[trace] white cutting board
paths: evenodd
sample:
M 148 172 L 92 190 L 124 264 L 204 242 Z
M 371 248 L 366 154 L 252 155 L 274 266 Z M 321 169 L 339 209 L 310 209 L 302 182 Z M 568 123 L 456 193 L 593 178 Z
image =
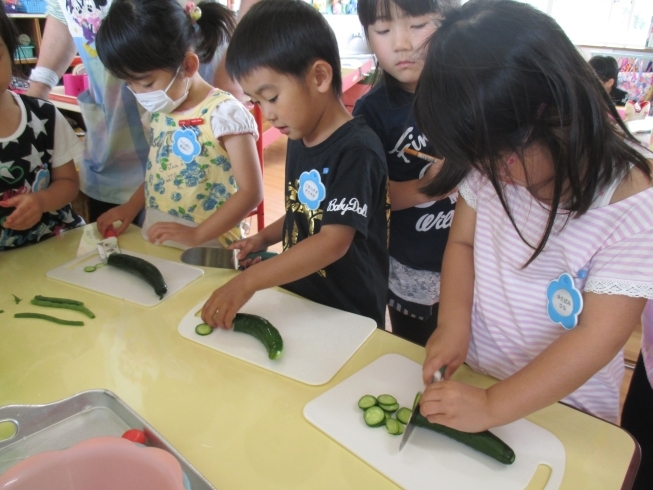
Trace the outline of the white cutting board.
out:
M 307 404 L 304 409 L 304 418 L 404 489 L 499 490 L 522 490 L 529 484 L 539 464 L 548 465 L 552 471 L 545 490 L 558 489 L 565 470 L 565 450 L 559 439 L 548 431 L 524 419 L 491 430 L 514 450 L 517 458 L 512 465 L 505 465 L 445 436 L 422 428 L 416 427 L 405 447 L 399 452 L 401 437 L 388 434 L 384 427 L 373 429 L 365 425 L 362 412 L 357 405 L 359 398 L 367 393 L 376 396 L 386 393 L 396 397 L 401 406 L 411 407 L 416 393 L 423 390 L 422 366 L 396 353 L 383 356 Z
M 123 249 L 122 253 L 138 257 L 148 261 L 158 268 L 162 274 L 168 288 L 167 293 L 160 299 L 151 286 L 139 277 L 111 266 L 104 266 L 90 273 L 84 271 L 84 267 L 99 264 L 101 260 L 97 251 L 91 252 L 47 272 L 45 276 L 108 295 L 147 307 L 155 306 L 203 275 L 204 271 L 202 269 L 163 259 L 141 254 Z
M 206 302 L 206 298 L 187 313 L 179 325 L 178 331 L 183 337 L 242 360 L 310 385 L 319 385 L 329 382 L 341 368 L 372 333 L 376 328 L 376 322 L 372 319 L 326 306 L 295 296 L 270 289 L 259 291 L 241 308 L 240 312 L 255 314 L 267 319 L 281 334 L 283 341 L 283 355 L 275 360 L 269 359 L 266 350 L 258 340 L 247 334 L 230 330 L 216 329 L 206 337 L 195 334 L 195 327 L 203 321 L 196 314 Z

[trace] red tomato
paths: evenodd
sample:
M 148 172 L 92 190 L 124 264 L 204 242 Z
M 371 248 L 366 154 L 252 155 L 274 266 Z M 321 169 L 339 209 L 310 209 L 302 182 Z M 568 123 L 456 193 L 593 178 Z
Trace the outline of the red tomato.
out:
M 133 442 L 138 443 L 145 445 L 146 443 L 146 437 L 144 432 L 140 430 L 136 429 L 130 429 L 125 432 L 121 437 Z

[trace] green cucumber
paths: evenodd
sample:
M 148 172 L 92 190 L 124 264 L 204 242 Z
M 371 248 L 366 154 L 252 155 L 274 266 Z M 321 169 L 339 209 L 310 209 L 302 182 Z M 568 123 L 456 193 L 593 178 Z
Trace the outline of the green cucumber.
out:
M 432 423 L 418 412 L 413 421 L 416 426 L 428 429 L 451 438 L 476 450 L 506 465 L 511 464 L 515 461 L 515 454 L 513 450 L 499 438 L 487 430 L 479 433 L 471 433 L 459 431 L 436 423 Z M 415 398 L 418 405 L 421 394 L 421 393 Z M 417 405 L 414 409 L 419 410 Z
M 364 411 L 363 417 L 366 424 L 370 427 L 379 427 L 385 425 L 386 422 L 385 413 L 381 408 L 377 406 L 373 406 Z
M 95 272 L 96 268 L 95 266 L 88 266 L 84 267 L 84 272 L 91 273 L 91 272 Z
M 195 332 L 199 335 L 204 336 L 208 335 L 213 332 L 213 328 L 209 325 L 205 323 L 201 323 L 195 327 Z
M 396 419 L 392 418 L 388 418 L 385 422 L 386 429 L 389 434 L 394 435 L 398 435 L 400 432 L 400 427 L 401 425 Z
M 379 405 L 383 410 L 387 412 L 392 413 L 396 412 L 399 408 L 399 404 L 397 403 L 395 403 L 391 405 L 382 404 L 380 403 Z
M 377 397 L 378 403 L 381 405 L 392 405 L 396 403 L 397 403 L 397 401 L 395 397 L 391 395 L 386 394 L 382 394 Z
M 367 410 L 366 409 L 376 405 L 377 404 L 377 400 L 374 396 L 370 395 L 364 395 L 359 401 L 357 406 L 363 410 Z
M 397 412 L 396 417 L 401 423 L 406 424 L 409 422 L 412 412 L 409 408 L 405 407 L 401 407 Z
M 115 267 L 119 269 L 135 275 L 141 278 L 151 286 L 161 300 L 167 292 L 167 286 L 161 273 L 154 265 L 147 261 L 135 256 L 119 253 L 112 253 L 107 260 L 107 265 Z
M 278 358 L 282 355 L 283 347 L 283 340 L 278 330 L 268 321 L 260 316 L 243 313 L 237 313 L 233 321 L 233 330 L 251 335 L 258 339 L 267 349 L 269 358 L 274 360 Z

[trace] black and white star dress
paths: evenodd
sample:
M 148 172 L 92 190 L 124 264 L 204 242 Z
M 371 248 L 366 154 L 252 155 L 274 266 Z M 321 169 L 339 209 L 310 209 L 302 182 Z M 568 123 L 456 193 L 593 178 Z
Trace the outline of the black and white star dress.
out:
M 51 184 L 51 169 L 69 162 L 80 154 L 82 147 L 74 132 L 65 119 L 52 104 L 43 100 L 12 93 L 21 110 L 21 123 L 13 135 L 0 139 L 0 200 L 5 200 L 16 195 L 42 191 Z M 42 241 L 65 231 L 85 224 L 84 220 L 72 210 L 71 204 L 67 204 L 58 210 L 44 213 L 39 221 L 29 229 L 19 231 L 0 227 L 0 251 L 11 249 Z M 0 220 L 11 214 L 15 208 L 0 208 Z

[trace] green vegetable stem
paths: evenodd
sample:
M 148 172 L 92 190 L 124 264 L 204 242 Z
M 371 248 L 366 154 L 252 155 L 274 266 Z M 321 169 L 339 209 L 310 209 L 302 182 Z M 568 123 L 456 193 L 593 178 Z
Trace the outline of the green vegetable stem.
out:
M 87 309 L 82 302 L 64 298 L 57 298 L 40 296 L 36 295 L 34 299 L 31 300 L 31 304 L 39 306 L 68 309 L 78 311 L 85 314 L 90 318 L 95 318 L 94 313 Z
M 73 321 L 61 319 L 47 315 L 36 313 L 17 313 L 13 315 L 15 318 L 32 319 L 40 319 L 52 322 L 57 324 L 71 326 L 84 326 L 84 321 Z

